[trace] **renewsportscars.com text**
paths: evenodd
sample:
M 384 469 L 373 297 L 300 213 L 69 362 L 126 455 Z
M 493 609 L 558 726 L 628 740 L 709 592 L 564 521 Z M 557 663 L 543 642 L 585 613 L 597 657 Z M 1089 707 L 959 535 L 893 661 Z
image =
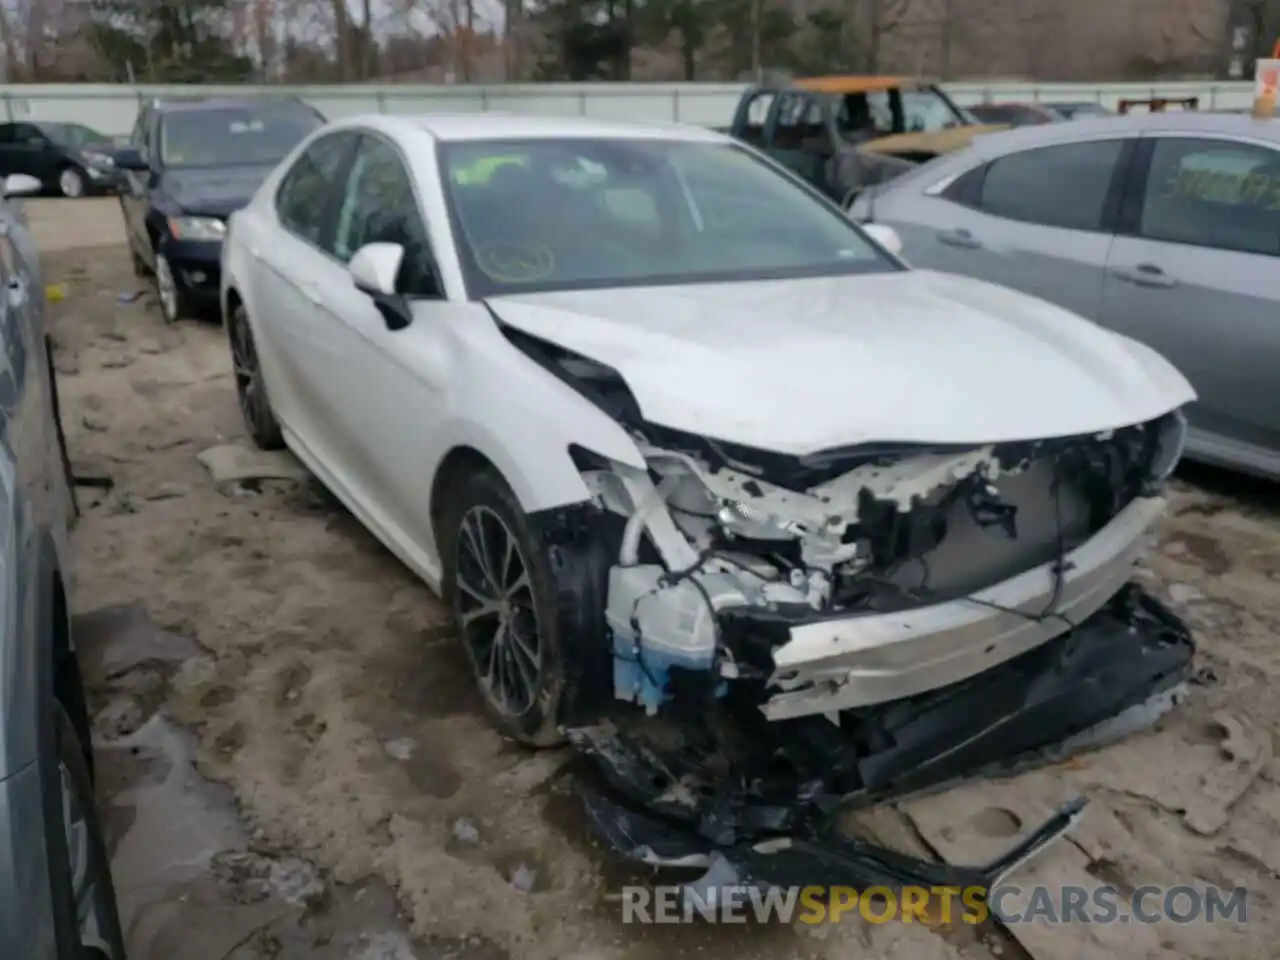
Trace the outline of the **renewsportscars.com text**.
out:
M 906 887 L 896 891 L 885 887 L 854 888 L 817 886 L 761 889 L 754 886 L 720 886 L 698 892 L 682 887 L 624 887 L 620 897 L 623 923 L 665 924 L 701 921 L 724 923 L 831 923 L 857 919 L 870 923 L 909 922 L 982 924 L 992 917 L 1003 924 L 1044 923 L 1129 924 L 1247 922 L 1247 891 L 1243 888 L 1146 885 L 1130 891 L 1111 886 L 1022 887 L 1010 884 L 987 889 L 980 887 Z

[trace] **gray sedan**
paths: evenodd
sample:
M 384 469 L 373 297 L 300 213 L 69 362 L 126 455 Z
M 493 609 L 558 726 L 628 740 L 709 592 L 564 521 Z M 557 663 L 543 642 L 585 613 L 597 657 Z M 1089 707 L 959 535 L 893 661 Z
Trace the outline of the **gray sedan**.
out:
M 971 147 L 937 160 L 860 196 L 849 212 L 857 219 L 892 226 L 902 238 L 904 256 L 915 265 L 982 278 L 1041 297 L 1154 347 L 1183 371 L 1200 395 L 1189 411 L 1188 456 L 1280 480 L 1280 169 L 1280 120 L 1187 111 L 1102 118 L 1024 128 L 977 137 Z
M 0 300 L 0 570 L 0 787 L 0 958 L 19 960 L 124 960 L 124 949 L 106 853 L 95 807 L 88 723 L 69 615 L 66 519 L 71 503 L 48 339 L 43 330 L 43 292 L 32 240 L 13 204 L 0 201 L 0 287 L 8 294 Z M 4 180 L 4 200 L 40 189 L 40 182 L 29 176 L 13 175 Z

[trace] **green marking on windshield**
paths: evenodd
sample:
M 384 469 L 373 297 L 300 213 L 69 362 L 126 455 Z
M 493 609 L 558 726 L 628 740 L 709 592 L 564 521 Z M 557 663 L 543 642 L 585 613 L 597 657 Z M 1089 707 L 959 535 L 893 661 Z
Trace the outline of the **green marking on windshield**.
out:
M 527 166 L 529 161 L 527 155 L 497 155 L 480 157 L 463 166 L 455 168 L 451 171 L 450 177 L 455 183 L 472 185 L 486 183 L 497 169 L 503 166 L 513 164 Z

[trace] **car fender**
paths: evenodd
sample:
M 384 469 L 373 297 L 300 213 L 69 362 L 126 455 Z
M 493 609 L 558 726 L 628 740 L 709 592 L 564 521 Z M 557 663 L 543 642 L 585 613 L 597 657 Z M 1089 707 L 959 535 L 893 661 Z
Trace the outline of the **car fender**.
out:
M 451 451 L 470 447 L 494 464 L 510 485 L 523 509 L 528 513 L 583 502 L 591 496 L 569 449 L 581 447 L 606 459 L 643 469 L 646 461 L 622 425 L 570 384 L 511 344 L 493 319 L 476 315 L 457 325 L 460 341 L 451 376 L 449 413 L 439 425 L 434 446 L 438 453 L 430 474 L 434 477 Z

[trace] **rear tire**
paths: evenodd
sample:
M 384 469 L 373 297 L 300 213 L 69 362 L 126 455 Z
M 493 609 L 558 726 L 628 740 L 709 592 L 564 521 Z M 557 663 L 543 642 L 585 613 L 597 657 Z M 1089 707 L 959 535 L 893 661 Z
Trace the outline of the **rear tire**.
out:
M 125 960 L 124 941 L 106 849 L 97 810 L 95 793 L 86 758 L 87 746 L 81 743 L 66 710 L 59 704 L 56 709 L 55 728 L 56 755 L 47 759 L 48 768 L 44 777 L 47 844 L 52 891 L 59 905 L 55 913 L 62 920 L 57 939 L 73 946 L 67 955 Z
M 263 450 L 278 450 L 285 447 L 282 430 L 273 412 L 250 324 L 243 303 L 237 303 L 228 312 L 225 323 L 230 345 L 239 406 L 247 429 L 255 445 Z
M 566 673 L 553 575 L 544 544 L 506 482 L 495 472 L 487 469 L 463 475 L 448 493 L 441 519 L 441 554 L 444 571 L 444 594 L 452 610 L 455 627 L 471 665 L 489 718 L 501 733 L 531 747 L 549 747 L 562 743 L 561 714 L 566 688 Z

